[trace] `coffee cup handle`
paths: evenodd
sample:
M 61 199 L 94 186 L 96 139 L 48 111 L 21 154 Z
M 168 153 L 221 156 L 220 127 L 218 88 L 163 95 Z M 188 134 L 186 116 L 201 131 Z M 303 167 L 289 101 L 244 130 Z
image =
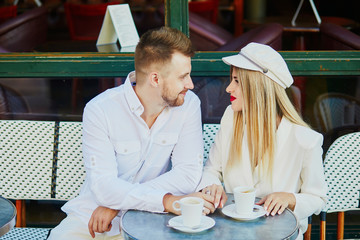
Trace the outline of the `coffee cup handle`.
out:
M 176 204 L 179 204 L 180 206 L 180 201 L 176 200 L 178 201 L 174 201 L 172 205 L 175 211 L 180 211 L 181 209 L 181 208 L 176 206 Z

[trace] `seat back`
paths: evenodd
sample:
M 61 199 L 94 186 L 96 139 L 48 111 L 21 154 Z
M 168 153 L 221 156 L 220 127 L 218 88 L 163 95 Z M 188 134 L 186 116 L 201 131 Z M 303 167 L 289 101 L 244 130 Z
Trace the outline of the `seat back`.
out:
M 360 36 L 343 27 L 342 26 L 327 22 L 323 22 L 320 26 L 321 45 L 320 43 L 320 45 L 322 50 L 360 50 Z
M 192 12 L 196 13 L 205 18 L 209 20 L 213 23 L 216 24 L 217 22 L 218 12 L 219 0 L 203 0 L 199 1 L 189 1 L 188 5 L 189 7 L 189 11 Z
M 204 149 L 204 163 L 207 161 L 210 149 L 213 143 L 214 143 L 215 137 L 220 127 L 220 124 L 204 124 L 203 127 L 203 131 Z
M 323 210 L 325 212 L 334 212 L 352 210 L 359 210 L 360 173 L 360 132 L 355 132 L 340 137 L 332 144 L 326 154 L 324 162 L 325 178 L 328 185 L 328 191 L 327 195 L 328 199 L 326 206 Z
M 78 195 L 86 176 L 83 160 L 82 151 L 82 122 L 29 121 L 15 120 L 0 121 L 0 183 L 0 195 L 12 199 L 23 199 L 70 200 Z M 204 124 L 203 129 L 204 151 L 204 161 L 208 159 L 209 152 L 221 124 Z
M 229 32 L 223 28 L 218 25 L 213 23 L 209 20 L 197 14 L 198 13 L 189 12 L 189 23 L 190 39 L 192 42 L 194 49 L 200 51 L 208 51 L 215 50 L 229 41 L 233 39 L 233 35 Z
M 314 106 L 314 113 L 315 119 L 320 132 L 327 132 L 338 127 L 343 127 L 341 126 L 360 124 L 360 101 L 354 97 L 339 93 L 326 93 L 319 96 L 316 100 Z
M 53 142 L 54 136 L 54 122 L 36 121 L 5 120 L 0 122 L 0 167 L 0 195 L 6 198 L 15 199 L 51 199 L 51 182 L 54 146 Z
M 0 24 L 6 21 L 11 18 L 15 17 L 17 14 L 17 6 L 15 5 L 11 6 L 4 6 L 0 7 Z
M 96 4 L 76 4 L 67 2 L 64 4 L 65 10 L 66 18 L 70 34 L 71 40 L 97 40 L 99 34 L 102 26 L 103 21 L 108 5 L 119 4 L 116 2 Z
M 69 200 L 75 197 L 79 194 L 81 187 L 85 179 L 85 175 L 86 175 L 83 161 L 82 148 L 82 122 L 60 122 L 58 128 L 57 162 L 56 183 L 55 198 L 59 200 Z
M 33 51 L 36 47 L 40 45 L 46 41 L 48 24 L 47 23 L 47 7 L 36 7 L 38 8 L 31 9 L 1 24 L 0 25 L 0 47 L 10 52 L 24 52 Z

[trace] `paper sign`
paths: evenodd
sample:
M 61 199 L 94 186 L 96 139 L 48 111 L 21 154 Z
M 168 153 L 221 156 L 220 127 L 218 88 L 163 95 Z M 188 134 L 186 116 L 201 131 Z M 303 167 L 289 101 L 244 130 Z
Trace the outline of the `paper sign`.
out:
M 97 48 L 98 52 L 119 52 L 119 48 L 117 44 L 118 43 L 110 43 L 112 44 L 107 44 L 97 45 Z
M 139 37 L 132 17 L 130 9 L 128 4 L 120 4 L 116 5 L 109 5 L 106 12 L 100 33 L 96 44 L 99 50 L 103 48 L 98 46 L 116 44 L 118 39 L 121 47 L 120 52 L 129 51 L 134 51 L 137 44 L 139 40 Z

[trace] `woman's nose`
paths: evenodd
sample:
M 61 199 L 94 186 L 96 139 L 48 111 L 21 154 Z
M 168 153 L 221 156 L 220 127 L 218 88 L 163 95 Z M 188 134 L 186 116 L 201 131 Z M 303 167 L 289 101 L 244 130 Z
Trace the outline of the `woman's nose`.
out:
M 227 86 L 226 91 L 227 93 L 231 93 L 232 91 L 232 83 L 231 83 Z

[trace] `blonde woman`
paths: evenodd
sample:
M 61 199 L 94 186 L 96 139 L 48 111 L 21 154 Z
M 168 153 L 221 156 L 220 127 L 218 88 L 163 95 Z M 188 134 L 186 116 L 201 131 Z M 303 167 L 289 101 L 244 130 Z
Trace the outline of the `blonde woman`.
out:
M 326 202 L 326 193 L 327 189 L 323 173 L 322 158 L 322 147 L 323 139 L 322 135 L 314 131 L 303 121 L 286 95 L 285 89 L 293 83 L 293 79 L 284 60 L 279 53 L 268 46 L 255 43 L 250 43 L 242 49 L 238 55 L 224 57 L 222 61 L 231 66 L 231 80 L 226 90 L 230 95 L 231 106 L 226 109 L 221 121 L 221 126 L 210 152 L 209 158 L 204 169 L 203 177 L 198 187 L 202 192 L 210 194 L 215 198 L 214 207 L 222 207 L 227 199 L 225 192 L 231 193 L 236 186 L 247 186 L 256 188 L 256 196 L 262 199 L 257 204 L 262 205 L 266 211 L 268 216 L 282 213 L 287 207 L 293 210 L 300 222 L 300 238 L 306 230 L 308 216 L 319 213 Z M 207 208 L 207 213 L 211 212 Z

